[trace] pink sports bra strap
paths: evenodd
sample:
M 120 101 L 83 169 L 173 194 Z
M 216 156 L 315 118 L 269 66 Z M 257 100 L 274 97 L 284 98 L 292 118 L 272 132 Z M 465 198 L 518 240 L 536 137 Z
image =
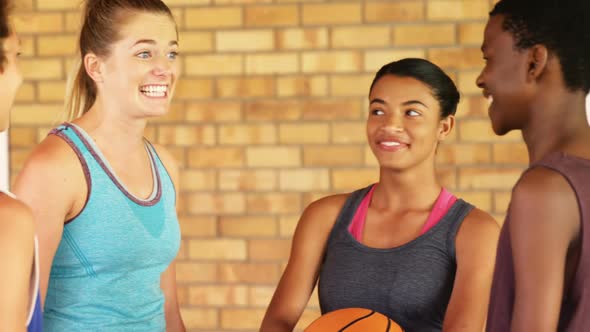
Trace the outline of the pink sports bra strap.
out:
M 421 231 L 420 235 L 424 234 L 438 223 L 456 201 L 457 199 L 455 196 L 443 187 Z M 361 242 L 362 238 L 362 235 L 369 206 L 373 194 L 377 184 L 374 184 L 361 202 L 350 224 L 348 229 L 351 234 L 357 241 Z

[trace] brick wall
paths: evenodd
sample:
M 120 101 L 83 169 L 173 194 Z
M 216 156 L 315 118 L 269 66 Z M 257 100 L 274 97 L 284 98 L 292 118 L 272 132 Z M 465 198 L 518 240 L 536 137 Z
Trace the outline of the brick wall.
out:
M 425 57 L 442 66 L 455 79 L 463 95 L 458 114 L 458 124 L 450 142 L 440 147 L 438 163 L 441 181 L 455 193 L 502 219 L 509 197 L 509 190 L 527 161 L 526 151 L 517 132 L 500 138 L 494 136 L 486 116 L 486 103 L 473 83 L 483 64 L 479 49 L 485 20 L 494 0 L 332 0 L 166 0 L 175 13 L 180 31 L 183 73 L 170 114 L 149 124 L 148 138 L 169 147 L 182 167 L 180 209 L 183 240 L 178 267 L 179 294 L 185 322 L 192 331 L 256 331 L 289 254 L 291 236 L 302 209 L 313 199 L 335 192 L 347 192 L 376 180 L 377 168 L 364 136 L 368 87 L 375 71 L 386 62 L 403 57 Z M 61 117 L 65 80 L 75 45 L 79 19 L 79 0 L 19 0 L 16 25 L 23 43 L 22 67 L 26 80 L 18 96 L 10 132 L 13 176 L 31 149 Z M 300 326 L 307 324 L 318 315 L 317 297 L 314 293 Z

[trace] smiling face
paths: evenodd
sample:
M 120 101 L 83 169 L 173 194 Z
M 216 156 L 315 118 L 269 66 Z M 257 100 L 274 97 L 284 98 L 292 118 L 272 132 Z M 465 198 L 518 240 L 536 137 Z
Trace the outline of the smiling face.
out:
M 178 71 L 177 53 L 178 45 L 175 23 L 169 16 L 163 14 L 137 13 L 132 16 L 119 33 L 122 38 L 113 44 L 111 53 L 101 64 L 101 74 L 100 79 L 97 83 L 100 97 L 108 99 L 116 100 L 123 110 L 136 117 L 156 116 L 165 114 L 169 107 L 176 83 Z
M 476 82 L 490 103 L 488 112 L 495 134 L 503 135 L 514 129 L 522 129 L 526 122 L 529 104 L 533 97 L 533 92 L 530 84 L 527 84 L 527 74 L 530 64 L 527 51 L 515 49 L 515 40 L 512 34 L 503 30 L 502 26 L 504 19 L 504 15 L 494 15 L 489 20 L 485 29 L 482 50 L 486 64 Z
M 8 127 L 10 110 L 16 97 L 17 91 L 23 80 L 21 73 L 18 66 L 18 57 L 20 53 L 20 44 L 16 34 L 12 33 L 9 37 L 3 40 L 3 45 L 0 45 L 4 51 L 6 59 L 3 64 L 0 73 L 0 131 L 5 131 Z
M 376 157 L 381 167 L 399 170 L 406 169 L 424 162 L 434 162 L 435 151 L 439 141 L 444 140 L 452 128 L 453 124 L 453 115 L 441 120 L 440 104 L 434 96 L 429 86 L 414 78 L 385 75 L 376 82 L 369 96 L 370 106 L 366 129 L 369 146 Z

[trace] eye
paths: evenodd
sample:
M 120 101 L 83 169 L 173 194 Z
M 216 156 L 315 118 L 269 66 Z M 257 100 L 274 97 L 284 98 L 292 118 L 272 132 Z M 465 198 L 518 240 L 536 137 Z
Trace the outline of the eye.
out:
M 374 115 L 382 115 L 386 114 L 381 110 L 377 109 L 375 109 L 371 111 L 371 114 Z
M 405 112 L 407 116 L 414 117 L 420 116 L 421 114 L 421 113 L 415 110 L 411 109 L 410 109 Z
M 147 59 L 151 56 L 150 52 L 146 51 L 143 51 L 135 55 L 138 57 L 142 59 Z
M 179 53 L 175 51 L 171 51 L 173 52 L 168 53 L 168 59 L 173 60 L 177 59 Z

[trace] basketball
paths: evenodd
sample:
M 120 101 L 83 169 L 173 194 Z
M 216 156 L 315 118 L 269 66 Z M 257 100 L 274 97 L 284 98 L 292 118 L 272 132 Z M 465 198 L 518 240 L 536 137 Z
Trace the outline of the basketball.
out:
M 402 328 L 396 323 L 384 315 L 368 309 L 358 308 L 346 308 L 330 312 L 320 317 L 310 324 L 303 332 L 367 332 L 365 331 L 377 332 L 381 331 L 386 332 L 403 332 Z

